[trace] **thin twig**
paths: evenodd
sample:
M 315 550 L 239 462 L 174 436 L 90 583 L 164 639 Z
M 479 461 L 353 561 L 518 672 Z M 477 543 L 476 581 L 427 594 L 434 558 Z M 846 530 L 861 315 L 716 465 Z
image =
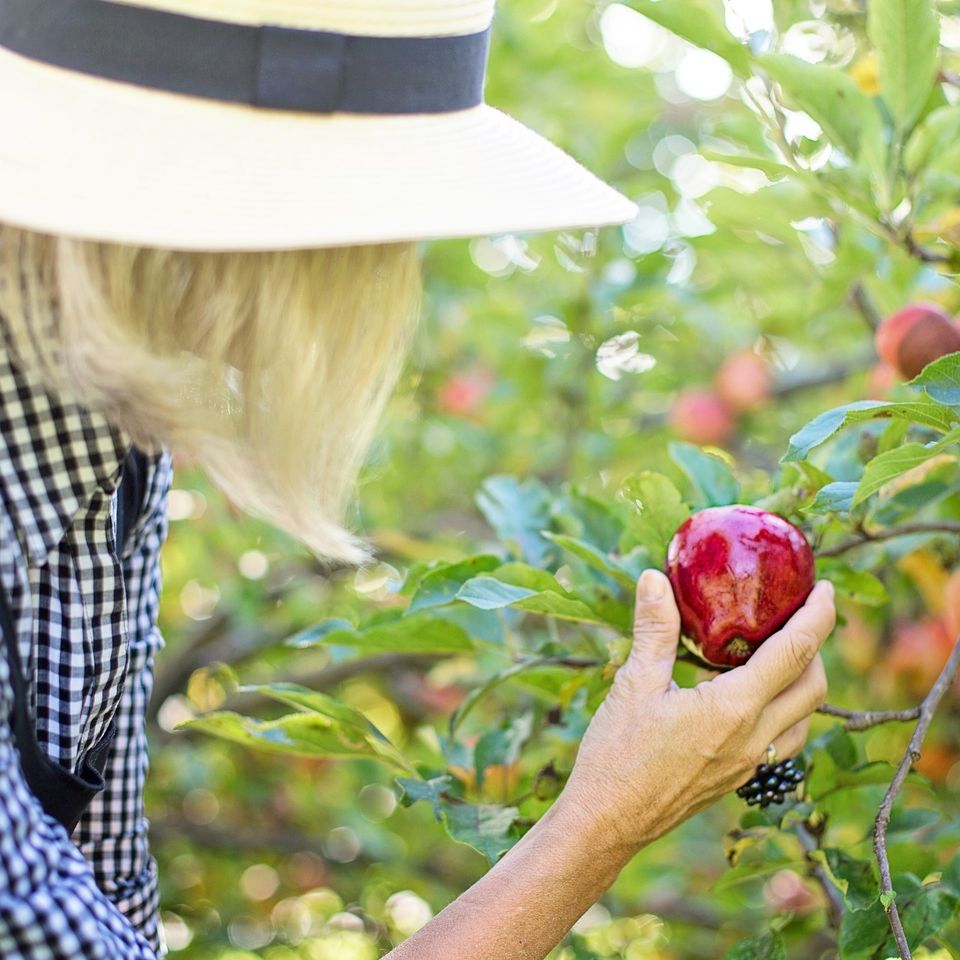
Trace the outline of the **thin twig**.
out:
M 835 557 L 868 543 L 883 541 L 903 536 L 926 533 L 945 533 L 960 535 L 960 521 L 940 520 L 942 521 L 919 522 L 891 527 L 873 532 L 863 532 L 851 538 L 831 547 L 817 551 L 819 557 Z
M 810 873 L 822 889 L 828 901 L 828 917 L 830 925 L 833 929 L 838 930 L 842 921 L 845 909 L 843 896 L 834 883 L 822 865 L 811 858 L 809 855 L 820 848 L 820 841 L 805 823 L 796 823 L 796 834 L 802 847 L 807 855 L 807 859 L 810 866 Z
M 954 682 L 960 669 L 960 638 L 958 638 L 947 662 L 935 683 L 919 707 L 919 718 L 906 750 L 875 818 L 873 845 L 881 876 L 881 889 L 889 903 L 886 909 L 889 922 L 900 951 L 901 960 L 913 960 L 895 901 L 887 850 L 887 831 L 895 800 L 913 764 L 920 758 L 922 744 L 935 712 L 947 690 Z
M 861 281 L 856 281 L 850 289 L 849 298 L 870 329 L 874 331 L 880 326 L 883 319 Z
M 817 713 L 845 719 L 844 728 L 851 732 L 863 731 L 878 725 L 890 722 L 905 722 L 918 719 L 920 715 L 920 706 L 902 710 L 867 711 L 863 712 L 851 711 L 828 704 L 824 704 L 817 709 Z
M 949 263 L 952 255 L 940 253 L 926 249 L 919 244 L 912 235 L 908 233 L 903 238 L 903 243 L 907 251 L 913 256 L 923 262 L 928 263 Z

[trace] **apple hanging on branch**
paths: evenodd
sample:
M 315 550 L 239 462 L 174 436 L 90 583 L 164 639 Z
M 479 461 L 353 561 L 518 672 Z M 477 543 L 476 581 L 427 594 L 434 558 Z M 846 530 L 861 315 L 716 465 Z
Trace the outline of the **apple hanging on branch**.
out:
M 667 570 L 681 615 L 682 639 L 687 648 L 710 667 L 724 669 L 744 664 L 761 643 L 782 627 L 805 602 L 815 583 L 814 555 L 802 531 L 782 517 L 751 506 L 733 505 L 705 509 L 689 517 L 676 532 L 667 550 Z

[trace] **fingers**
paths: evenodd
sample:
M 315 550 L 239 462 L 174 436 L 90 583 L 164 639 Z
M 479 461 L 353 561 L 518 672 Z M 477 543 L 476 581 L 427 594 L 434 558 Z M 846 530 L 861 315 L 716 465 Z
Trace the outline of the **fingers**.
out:
M 822 658 L 818 655 L 800 677 L 777 696 L 763 709 L 760 719 L 760 726 L 764 737 L 770 742 L 811 715 L 826 700 L 827 680 Z
M 829 582 L 822 581 L 817 584 L 804 605 L 781 630 L 771 636 L 755 651 L 747 663 L 714 681 L 730 688 L 730 695 L 739 696 L 759 710 L 763 708 L 781 692 L 801 677 L 813 661 L 823 643 L 834 627 L 836 618 L 833 587 Z
M 680 617 L 669 580 L 663 573 L 649 568 L 640 577 L 637 584 L 632 650 L 620 672 L 626 678 L 648 690 L 666 690 L 670 684 L 679 641 Z
M 798 722 L 772 741 L 777 754 L 778 759 L 783 760 L 797 755 L 802 751 L 807 739 L 809 724 L 808 718 Z

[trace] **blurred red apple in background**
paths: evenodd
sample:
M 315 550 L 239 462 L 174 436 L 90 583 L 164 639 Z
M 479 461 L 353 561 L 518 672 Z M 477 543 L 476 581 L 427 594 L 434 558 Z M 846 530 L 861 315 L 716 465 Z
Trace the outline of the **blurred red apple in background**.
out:
M 712 666 L 731 667 L 744 663 L 762 642 L 784 625 L 806 599 L 815 584 L 814 555 L 802 532 L 782 517 L 754 507 L 735 505 L 703 509 L 683 522 L 668 546 L 667 570 L 681 614 L 682 634 L 686 647 Z
M 946 626 L 951 637 L 955 639 L 960 635 L 960 568 L 956 568 L 950 575 L 944 588 L 944 606 Z
M 720 445 L 731 437 L 735 428 L 735 421 L 729 409 L 714 392 L 701 390 L 690 390 L 679 393 L 676 398 L 669 419 L 670 424 L 680 439 L 698 445 Z
M 867 375 L 866 394 L 865 399 L 874 400 L 884 400 L 894 386 L 898 383 L 900 379 L 896 370 L 885 362 L 880 362 L 871 367 Z
M 926 617 L 916 622 L 903 622 L 895 625 L 893 640 L 887 659 L 888 665 L 900 678 L 912 695 L 922 697 L 927 693 L 941 672 L 953 648 L 953 638 L 943 620 L 937 617 Z
M 893 314 L 881 323 L 875 334 L 875 346 L 879 357 L 896 370 L 906 379 L 911 379 L 919 374 L 926 365 L 944 355 L 960 351 L 960 330 L 945 310 L 934 303 L 919 303 L 908 306 Z
M 457 416 L 474 414 L 489 394 L 494 385 L 494 377 L 492 371 L 482 368 L 470 371 L 457 373 L 450 376 L 440 386 L 437 396 L 438 407 L 445 413 Z
M 739 412 L 746 412 L 758 408 L 769 398 L 772 387 L 772 377 L 770 369 L 763 359 L 751 351 L 743 351 L 734 354 L 724 360 L 714 377 L 714 386 L 717 394 L 721 400 L 729 409 Z

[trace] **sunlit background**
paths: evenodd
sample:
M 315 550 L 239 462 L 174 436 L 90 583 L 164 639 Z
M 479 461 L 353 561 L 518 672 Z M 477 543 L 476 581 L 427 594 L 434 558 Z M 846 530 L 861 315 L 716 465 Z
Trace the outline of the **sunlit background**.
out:
M 162 623 L 168 646 L 159 661 L 153 707 L 149 812 L 162 883 L 164 927 L 173 956 L 193 960 L 371 960 L 419 928 L 486 869 L 482 857 L 445 836 L 425 803 L 404 810 L 389 772 L 375 763 L 276 758 L 174 730 L 178 723 L 227 702 L 226 664 L 249 684 L 282 676 L 334 692 L 408 750 L 432 750 L 445 719 L 476 679 L 474 658 L 381 657 L 372 670 L 356 671 L 337 649 L 292 650 L 281 641 L 319 620 L 397 604 L 397 589 L 411 565 L 496 547 L 474 497 L 486 477 L 503 473 L 602 492 L 641 468 L 662 467 L 666 442 L 677 437 L 713 444 L 737 465 L 746 492 L 763 490 L 791 433 L 818 411 L 883 388 L 864 318 L 850 305 L 849 290 L 863 278 L 878 311 L 900 307 L 904 289 L 957 309 L 960 299 L 937 272 L 857 225 L 856 216 L 838 233 L 826 209 L 781 176 L 772 142 L 758 118 L 773 108 L 763 82 L 738 80 L 725 59 L 678 38 L 626 4 L 573 0 L 503 0 L 497 20 L 486 99 L 555 141 L 637 202 L 641 214 L 624 228 L 533 237 L 508 236 L 432 244 L 425 249 L 426 310 L 416 350 L 368 466 L 353 522 L 380 548 L 381 562 L 369 571 L 327 574 L 289 539 L 233 510 L 200 476 L 183 469 L 171 494 Z M 753 886 L 724 885 L 723 833 L 733 820 L 724 806 L 645 851 L 575 929 L 582 935 L 558 957 L 711 958 L 760 919 L 790 909 L 800 925 L 817 906 L 816 896 L 791 869 L 775 869 Z M 865 49 L 862 2 L 847 0 L 726 0 L 716 4 L 731 35 L 757 52 L 777 51 L 842 68 L 868 96 L 876 92 L 876 65 Z M 716 411 L 699 407 L 684 418 L 680 397 L 714 393 L 717 373 L 725 358 L 753 356 L 774 395 L 722 414 L 706 440 L 697 433 Z M 782 133 L 803 169 L 841 175 L 849 163 L 808 115 L 781 105 Z M 856 671 L 881 656 L 889 625 L 870 611 L 850 616 L 857 637 L 831 651 L 837 670 Z M 960 791 L 960 755 L 942 737 L 934 777 L 947 790 Z M 944 3 L 941 39 L 951 57 L 960 47 L 960 8 Z M 868 753 L 885 757 L 897 736 L 882 727 L 869 736 Z M 513 772 L 502 767 L 486 789 L 507 796 Z M 248 694 L 228 705 L 263 713 L 265 705 Z M 941 232 L 960 219 L 950 207 L 936 211 Z M 739 163 L 737 153 L 769 158 L 766 167 Z M 960 89 L 945 85 L 943 95 L 956 105 Z M 891 670 L 884 681 L 896 697 L 898 679 Z

